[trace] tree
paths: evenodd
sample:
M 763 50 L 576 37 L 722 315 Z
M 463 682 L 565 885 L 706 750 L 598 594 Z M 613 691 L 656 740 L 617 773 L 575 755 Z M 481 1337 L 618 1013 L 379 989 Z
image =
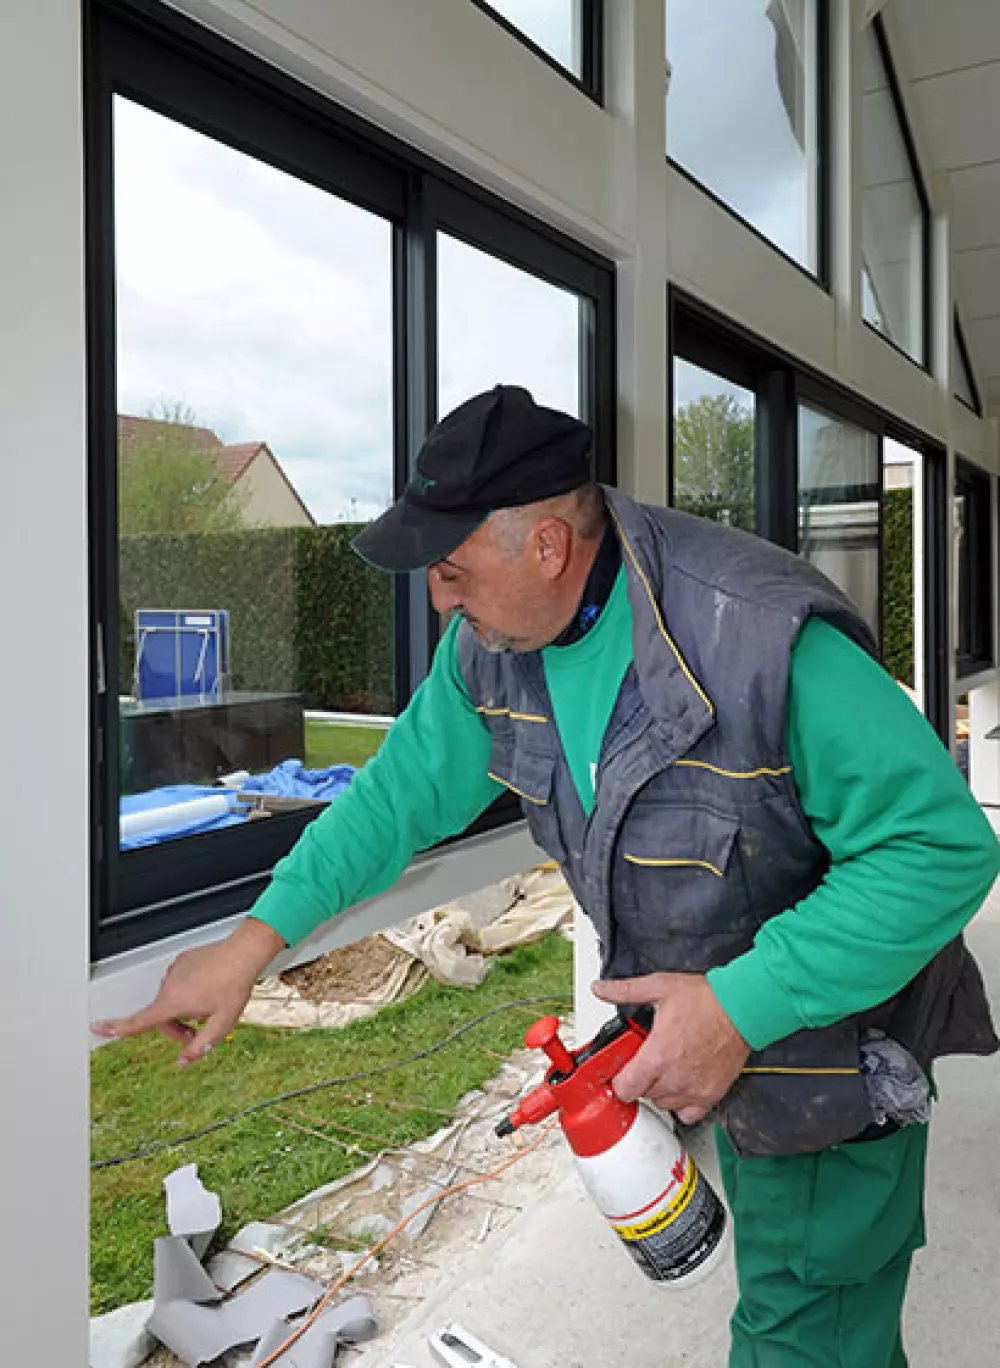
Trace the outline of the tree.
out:
M 674 423 L 674 497 L 676 506 L 685 511 L 752 531 L 754 527 L 755 484 L 754 479 L 755 429 L 753 412 L 744 407 L 731 395 L 703 395 L 679 408 Z
M 217 532 L 232 531 L 244 526 L 245 499 L 222 472 L 208 433 L 198 426 L 194 414 L 180 403 L 149 413 L 139 432 L 119 440 L 118 484 L 119 506 L 119 534 L 125 536 L 154 533 Z

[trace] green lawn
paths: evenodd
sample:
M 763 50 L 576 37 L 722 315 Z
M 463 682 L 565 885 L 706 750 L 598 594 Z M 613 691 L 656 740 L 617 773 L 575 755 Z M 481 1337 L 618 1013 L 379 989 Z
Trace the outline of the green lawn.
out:
M 107 1044 L 92 1055 L 92 1153 L 94 1161 L 115 1156 L 207 1126 L 258 1100 L 333 1077 L 393 1062 L 430 1046 L 479 1015 L 514 999 L 552 995 L 567 1005 L 572 991 L 572 948 L 562 937 L 555 936 L 498 958 L 482 986 L 472 992 L 428 982 L 410 998 L 341 1031 L 290 1032 L 244 1027 L 200 1064 L 180 1073 L 174 1064 L 177 1047 L 158 1035 Z M 210 1135 L 127 1164 L 93 1172 L 91 1198 L 91 1293 L 94 1314 L 151 1295 L 153 1238 L 167 1232 L 161 1179 L 179 1165 L 196 1161 L 202 1181 L 221 1196 L 225 1238 L 251 1219 L 266 1219 L 306 1193 L 364 1162 L 364 1156 L 348 1157 L 332 1145 L 289 1127 L 275 1110 L 266 1110 Z M 436 1131 L 461 1096 L 497 1072 L 498 1059 L 520 1045 L 527 1025 L 555 1005 L 502 1010 L 435 1054 L 378 1077 L 322 1091 L 288 1104 L 302 1114 L 334 1120 L 403 1145 Z
M 384 729 L 377 727 L 355 726 L 323 722 L 307 719 L 305 723 L 306 754 L 305 763 L 307 768 L 325 768 L 337 764 L 348 764 L 360 769 L 379 747 L 385 735 Z

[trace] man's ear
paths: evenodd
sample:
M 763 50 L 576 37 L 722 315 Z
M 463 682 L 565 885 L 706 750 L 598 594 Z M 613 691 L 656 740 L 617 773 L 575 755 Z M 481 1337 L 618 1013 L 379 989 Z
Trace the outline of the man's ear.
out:
M 544 577 L 553 581 L 559 578 L 565 570 L 569 560 L 572 538 L 572 532 L 568 523 L 562 519 L 554 516 L 548 516 L 537 523 L 533 530 L 536 554 L 539 567 Z

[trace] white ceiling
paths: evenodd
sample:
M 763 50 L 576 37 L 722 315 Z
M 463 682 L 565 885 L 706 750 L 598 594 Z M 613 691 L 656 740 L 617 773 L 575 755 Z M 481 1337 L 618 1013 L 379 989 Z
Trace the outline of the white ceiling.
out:
M 924 170 L 948 171 L 952 190 L 952 240 L 956 272 L 956 297 L 979 388 L 989 402 L 1000 405 L 1000 0 L 893 0 L 900 50 L 896 60 L 926 135 L 933 166 Z

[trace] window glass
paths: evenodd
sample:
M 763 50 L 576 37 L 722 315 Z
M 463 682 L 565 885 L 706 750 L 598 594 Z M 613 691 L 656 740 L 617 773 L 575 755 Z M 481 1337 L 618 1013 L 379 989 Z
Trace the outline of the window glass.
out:
M 582 31 L 584 19 L 584 0 L 482 0 L 482 7 L 493 11 L 522 33 L 557 62 L 580 79 L 584 78 Z
M 673 467 L 673 503 L 678 509 L 750 531 L 755 531 L 755 487 L 756 401 L 754 393 L 679 357 L 674 362 Z
M 951 355 L 951 371 L 953 391 L 956 397 L 974 411 L 979 412 L 979 404 L 976 388 L 970 367 L 967 361 L 965 352 L 961 344 L 959 326 L 957 318 L 952 332 Z
M 926 212 L 875 26 L 871 23 L 865 30 L 861 42 L 863 93 L 861 136 L 862 146 L 862 250 L 863 258 L 862 305 L 864 319 L 919 363 L 925 362 L 925 337 L 927 234 Z
M 120 97 L 114 100 L 116 278 L 118 347 L 119 637 L 122 845 L 127 848 L 249 819 L 250 801 L 269 813 L 333 796 L 374 751 L 395 708 L 393 583 L 364 566 L 348 548 L 352 530 L 384 509 L 393 498 L 391 225 L 380 218 Z M 244 802 L 215 787 L 228 775 L 232 791 L 258 795 Z
M 798 486 L 800 555 L 818 567 L 850 597 L 877 634 L 878 630 L 879 554 L 879 440 L 876 434 L 803 404 L 799 409 L 799 465 Z
M 959 676 L 969 675 L 992 665 L 993 651 L 992 528 L 990 476 L 960 459 L 956 464 L 954 497 L 953 568 L 953 610 L 957 626 L 956 656 Z
M 438 328 L 439 372 L 438 410 L 442 416 L 474 394 L 500 383 L 524 385 L 539 403 L 581 416 L 581 328 L 593 306 L 587 301 L 442 232 L 438 238 L 439 323 Z
M 819 270 L 819 152 L 817 24 L 818 0 L 671 0 L 667 5 L 667 52 L 670 69 L 667 127 L 667 154 L 786 254 L 812 273 Z

